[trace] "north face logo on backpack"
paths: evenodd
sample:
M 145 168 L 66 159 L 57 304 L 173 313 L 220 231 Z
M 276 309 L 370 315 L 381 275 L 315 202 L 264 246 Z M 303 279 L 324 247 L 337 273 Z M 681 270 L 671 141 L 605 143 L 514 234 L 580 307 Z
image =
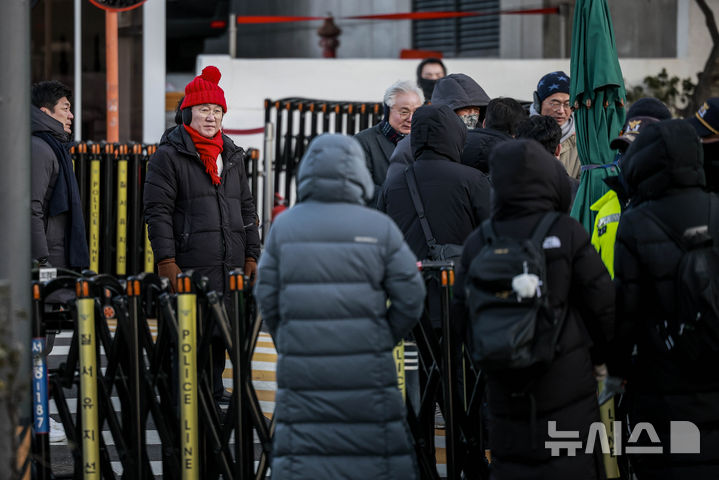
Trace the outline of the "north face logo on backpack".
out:
M 523 368 L 551 362 L 554 356 L 563 318 L 557 318 L 543 290 L 546 285 L 546 264 L 543 246 L 549 238 L 553 238 L 561 245 L 557 237 L 547 237 L 548 231 L 561 214 L 557 212 L 551 212 L 542 217 L 529 240 L 496 236 L 489 219 L 480 226 L 485 245 L 473 260 L 467 272 L 466 295 L 472 333 L 472 356 L 484 370 L 493 371 L 515 368 Z M 550 242 L 549 248 L 555 248 L 554 242 Z

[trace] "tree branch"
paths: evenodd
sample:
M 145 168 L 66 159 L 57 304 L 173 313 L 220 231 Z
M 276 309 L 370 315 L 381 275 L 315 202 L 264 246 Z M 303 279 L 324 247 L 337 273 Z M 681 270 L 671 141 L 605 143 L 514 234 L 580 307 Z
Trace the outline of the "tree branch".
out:
M 719 75 L 717 67 L 717 62 L 719 59 L 719 30 L 716 23 L 714 14 L 706 0 L 695 0 L 697 5 L 704 15 L 706 23 L 712 42 L 712 47 L 705 63 L 703 71 L 697 74 L 698 79 L 696 87 L 685 109 L 680 112 L 683 117 L 693 114 L 701 103 L 711 96 L 711 87 L 715 80 Z
M 705 17 L 706 22 L 712 41 L 716 49 L 716 46 L 719 41 L 719 31 L 716 24 L 713 12 L 705 0 L 696 0 L 696 2 Z

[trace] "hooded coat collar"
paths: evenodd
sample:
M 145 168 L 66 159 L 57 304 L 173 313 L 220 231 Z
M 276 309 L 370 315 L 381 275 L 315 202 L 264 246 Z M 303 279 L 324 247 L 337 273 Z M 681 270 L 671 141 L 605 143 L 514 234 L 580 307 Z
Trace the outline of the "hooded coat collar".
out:
M 459 162 L 465 144 L 467 133 L 467 128 L 458 116 L 446 105 L 439 106 L 431 104 L 419 108 L 412 117 L 412 132 L 410 136 L 411 146 L 415 160 L 425 160 L 442 159 Z
M 571 199 L 571 192 L 564 168 L 558 160 L 546 151 L 542 145 L 533 140 L 520 139 L 501 143 L 494 148 L 490 156 L 490 179 L 493 185 L 492 202 L 492 216 L 497 219 L 519 217 L 538 212 L 554 211 L 567 212 Z
M 323 134 L 313 140 L 300 163 L 297 179 L 298 202 L 315 201 L 328 203 L 335 202 L 351 203 L 365 205 L 371 200 L 374 192 L 374 184 L 365 163 L 364 151 L 357 140 L 351 137 L 338 134 Z
M 33 134 L 42 132 L 46 132 L 56 138 L 60 143 L 66 143 L 71 141 L 71 135 L 64 131 L 62 123 L 45 113 L 33 104 L 31 107 L 31 131 Z
M 436 106 L 445 105 L 454 110 L 470 106 L 484 107 L 489 103 L 490 99 L 489 97 L 479 84 L 470 77 L 464 74 L 450 74 L 438 80 L 433 91 L 431 99 L 431 103 Z
M 643 201 L 660 197 L 672 190 L 694 187 L 704 187 L 706 182 L 703 167 L 703 149 L 694 129 L 688 122 L 680 119 L 674 119 L 647 125 L 625 153 L 621 162 L 622 174 L 628 186 L 628 193 L 633 204 Z

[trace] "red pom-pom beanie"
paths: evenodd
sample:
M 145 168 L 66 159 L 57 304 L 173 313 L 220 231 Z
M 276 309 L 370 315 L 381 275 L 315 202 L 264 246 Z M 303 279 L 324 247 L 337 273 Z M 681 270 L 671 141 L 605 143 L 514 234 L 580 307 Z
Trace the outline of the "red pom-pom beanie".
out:
M 185 96 L 180 108 L 182 109 L 202 104 L 216 104 L 221 106 L 225 114 L 227 109 L 224 92 L 218 85 L 221 75 L 219 69 L 214 66 L 208 66 L 203 69 L 202 74 L 194 78 L 185 88 Z

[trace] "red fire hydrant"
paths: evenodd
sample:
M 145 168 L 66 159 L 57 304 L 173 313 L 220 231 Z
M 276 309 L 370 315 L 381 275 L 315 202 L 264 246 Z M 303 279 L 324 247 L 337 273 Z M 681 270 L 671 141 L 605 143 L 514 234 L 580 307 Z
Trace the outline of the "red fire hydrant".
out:
M 316 31 L 321 38 L 319 44 L 323 49 L 322 54 L 323 58 L 336 58 L 336 50 L 340 43 L 337 38 L 341 33 L 341 29 L 336 26 L 332 16 L 330 16 L 325 19 L 323 25 Z

